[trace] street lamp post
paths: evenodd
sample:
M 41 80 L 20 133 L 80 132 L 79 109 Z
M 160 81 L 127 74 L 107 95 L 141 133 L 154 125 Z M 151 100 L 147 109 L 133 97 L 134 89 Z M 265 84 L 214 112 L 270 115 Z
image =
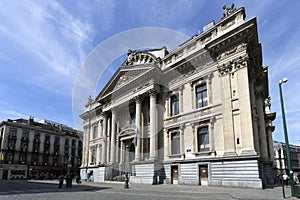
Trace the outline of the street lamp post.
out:
M 294 186 L 293 173 L 292 169 L 290 153 L 289 144 L 288 136 L 287 131 L 286 119 L 285 116 L 284 105 L 282 91 L 282 83 L 286 83 L 288 79 L 286 78 L 284 78 L 279 81 L 279 86 L 280 98 L 282 114 L 283 125 L 285 141 L 286 145 L 286 152 L 288 168 L 288 172 L 290 179 L 291 190 L 292 196 L 295 196 L 295 190 Z

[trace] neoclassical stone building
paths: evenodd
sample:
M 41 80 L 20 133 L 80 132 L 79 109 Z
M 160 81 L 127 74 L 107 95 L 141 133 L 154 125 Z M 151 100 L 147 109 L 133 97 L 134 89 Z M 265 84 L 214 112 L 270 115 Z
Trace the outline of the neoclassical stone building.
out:
M 261 45 L 258 39 L 256 17 L 245 22 L 245 8 L 224 7 L 224 14 L 221 20 L 216 23 L 212 22 L 205 26 L 202 33 L 194 36 L 169 53 L 166 48 L 138 51 L 129 50 L 127 58 L 100 93 L 95 99 L 90 98 L 81 117 L 84 121 L 83 157 L 81 171 L 82 178 L 89 178 L 94 181 L 121 180 L 125 172 L 129 172 L 130 182 L 154 184 L 162 183 L 175 184 L 188 184 L 261 188 L 272 185 L 274 181 L 273 172 L 273 142 L 272 137 L 274 113 L 270 113 L 268 83 L 268 68 L 262 66 L 262 58 Z

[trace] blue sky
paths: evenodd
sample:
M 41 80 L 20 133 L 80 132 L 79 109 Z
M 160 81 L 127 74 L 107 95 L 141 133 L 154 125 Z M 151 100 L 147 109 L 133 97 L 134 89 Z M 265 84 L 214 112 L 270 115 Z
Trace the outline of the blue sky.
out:
M 83 62 L 98 45 L 115 35 L 133 29 L 149 27 L 167 28 L 191 36 L 201 32 L 203 26 L 213 20 L 217 21 L 221 18 L 223 5 L 231 6 L 232 1 L 192 0 L 188 1 L 170 0 L 161 1 L 155 0 L 133 0 L 129 1 L 113 0 L 87 0 L 83 1 L 69 0 L 58 1 L 54 0 L 31 0 L 0 0 L 0 121 L 9 118 L 27 118 L 32 114 L 36 120 L 48 119 L 76 127 L 73 117 L 72 102 L 75 81 Z M 275 122 L 276 129 L 274 133 L 274 139 L 283 141 L 281 114 L 278 92 L 278 81 L 285 76 L 290 80 L 283 85 L 286 113 L 290 143 L 299 144 L 300 136 L 300 104 L 298 100 L 300 95 L 300 82 L 297 78 L 300 74 L 300 28 L 299 15 L 300 1 L 282 1 L 262 0 L 244 1 L 234 1 L 237 8 L 245 6 L 247 19 L 257 16 L 258 23 L 259 39 L 262 44 L 263 54 L 263 65 L 269 65 L 269 80 L 270 94 L 272 101 L 272 111 L 277 112 L 277 118 Z M 81 97 L 86 100 L 87 96 Z M 88 76 L 85 81 L 88 82 Z

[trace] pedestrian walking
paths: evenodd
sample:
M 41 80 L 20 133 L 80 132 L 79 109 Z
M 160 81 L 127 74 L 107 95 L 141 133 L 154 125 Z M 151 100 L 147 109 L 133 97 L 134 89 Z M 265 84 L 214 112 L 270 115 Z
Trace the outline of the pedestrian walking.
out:
M 287 174 L 283 174 L 283 180 L 286 186 L 290 185 L 289 184 L 289 176 Z
M 66 184 L 66 188 L 69 188 L 69 178 L 70 180 L 68 173 L 65 177 Z
M 64 178 L 63 175 L 60 175 L 59 178 L 59 188 L 62 188 Z
M 80 179 L 80 175 L 77 175 L 76 178 L 76 182 L 79 186 L 80 181 L 81 177 Z

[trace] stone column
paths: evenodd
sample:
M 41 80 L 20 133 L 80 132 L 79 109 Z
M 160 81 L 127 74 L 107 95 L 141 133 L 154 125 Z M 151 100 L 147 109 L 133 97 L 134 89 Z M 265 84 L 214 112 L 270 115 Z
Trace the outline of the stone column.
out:
M 106 146 L 107 142 L 107 118 L 105 114 L 103 115 L 102 128 L 103 126 L 102 135 L 102 149 L 101 164 L 105 164 L 107 162 L 106 158 L 107 150 L 106 152 L 107 144 Z
M 157 155 L 156 154 L 157 146 L 157 142 L 156 140 L 157 136 L 156 129 L 157 125 L 156 104 L 156 92 L 154 91 L 150 91 L 150 153 L 149 158 L 151 159 L 155 159 Z
M 258 120 L 259 128 L 259 139 L 262 145 L 260 147 L 260 152 L 262 157 L 267 158 L 268 158 L 268 144 L 266 132 L 266 127 L 264 118 L 265 112 L 264 114 L 263 104 L 262 91 L 258 91 L 260 92 L 257 92 L 257 108 L 258 116 L 259 122 Z
M 141 157 L 141 99 L 140 97 L 136 97 L 135 99 L 136 103 L 136 137 L 135 154 L 135 161 L 139 161 L 141 159 L 140 155 Z
M 168 160 L 169 158 L 169 135 L 168 130 L 164 128 L 163 130 L 164 132 L 164 160 Z
M 121 141 L 120 154 L 120 163 L 124 163 L 125 159 L 124 161 L 124 143 L 125 142 Z
M 99 144 L 97 145 L 96 156 L 96 160 L 95 165 L 96 165 L 100 164 L 101 152 L 101 145 Z
M 181 157 L 183 157 L 185 152 L 184 149 L 184 132 L 183 131 L 184 125 L 181 125 L 179 129 L 180 137 L 180 151 Z
M 223 106 L 223 125 L 224 141 L 224 145 L 225 155 L 236 155 L 235 138 L 233 126 L 232 104 L 231 91 L 231 84 L 230 75 L 228 74 L 223 74 L 221 77 L 221 90 Z
M 115 163 L 116 161 L 116 111 L 114 108 L 110 111 L 112 111 L 112 115 L 111 132 L 111 156 L 110 161 L 111 163 Z
M 107 162 L 111 162 L 110 152 L 110 148 L 111 144 L 110 146 L 111 134 L 111 120 L 109 117 L 107 120 Z
M 88 147 L 89 156 L 88 159 L 88 163 L 87 161 L 88 164 L 92 162 L 92 156 L 93 152 L 91 148 L 92 147 Z
M 183 86 L 181 86 L 179 92 L 179 99 L 178 97 L 179 103 L 179 114 L 182 114 L 184 112 L 183 107 L 184 109 L 183 102 L 183 88 L 184 90 Z

